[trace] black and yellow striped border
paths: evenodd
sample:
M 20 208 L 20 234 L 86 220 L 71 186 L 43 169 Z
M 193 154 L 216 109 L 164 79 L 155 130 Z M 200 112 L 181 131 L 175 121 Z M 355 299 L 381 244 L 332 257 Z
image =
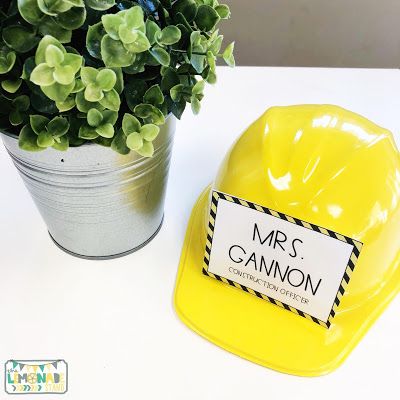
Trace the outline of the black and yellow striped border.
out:
M 212 191 L 212 197 L 207 234 L 206 246 L 202 273 L 213 278 L 249 293 L 303 317 L 328 329 L 343 296 L 358 258 L 363 244 L 358 241 L 333 231 L 287 215 L 257 204 L 217 191 Z M 210 257 L 216 217 L 219 198 L 221 199 L 268 214 L 281 219 L 342 241 L 350 244 L 354 247 L 351 254 L 330 313 L 329 317 L 327 321 L 322 321 L 304 312 L 238 283 L 208 271 Z

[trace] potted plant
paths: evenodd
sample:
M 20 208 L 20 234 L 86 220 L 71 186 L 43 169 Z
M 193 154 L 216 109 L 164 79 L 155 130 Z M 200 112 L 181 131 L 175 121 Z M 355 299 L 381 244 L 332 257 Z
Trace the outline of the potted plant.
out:
M 198 113 L 205 83 L 216 83 L 216 59 L 221 58 L 230 66 L 234 66 L 233 43 L 221 50 L 223 37 L 216 28 L 219 21 L 230 17 L 229 7 L 213 0 L 2 0 L 0 7 L 0 128 L 2 139 L 47 225 L 50 235 L 61 248 L 75 255 L 92 258 L 106 258 L 123 255 L 142 246 L 156 234 L 163 218 L 163 204 L 176 117 L 180 118 L 189 102 L 194 113 Z

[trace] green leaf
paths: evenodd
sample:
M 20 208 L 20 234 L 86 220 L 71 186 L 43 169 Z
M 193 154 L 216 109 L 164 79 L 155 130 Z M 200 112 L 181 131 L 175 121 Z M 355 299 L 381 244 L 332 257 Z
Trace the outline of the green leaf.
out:
M 112 68 L 116 75 L 116 82 L 114 86 L 114 88 L 117 92 L 118 94 L 122 94 L 122 93 L 124 89 L 124 79 L 123 75 L 122 70 L 121 68 Z
M 50 17 L 45 17 L 38 27 L 39 32 L 43 35 L 48 35 L 56 38 L 59 42 L 64 43 L 70 43 L 72 36 L 72 31 L 64 28 L 54 22 L 54 20 Z
M 140 149 L 143 145 L 143 139 L 139 133 L 137 132 L 133 132 L 129 134 L 126 139 L 126 145 L 129 149 L 138 151 L 136 150 Z
M 147 89 L 147 85 L 145 81 L 137 79 L 129 81 L 126 85 L 124 91 L 125 96 L 127 104 L 131 111 L 133 111 L 134 107 L 142 102 L 145 93 Z
M 53 45 L 57 47 L 64 53 L 66 53 L 65 49 L 58 40 L 53 37 L 49 35 L 45 35 L 41 40 L 38 45 L 35 55 L 35 61 L 36 65 L 38 65 L 46 62 L 45 58 L 45 54 L 46 50 L 49 45 Z
M 214 72 L 216 71 L 216 56 L 210 51 L 208 51 L 206 56 L 207 62 L 211 70 Z M 219 51 L 218 49 L 217 54 Z
M 155 39 L 156 34 L 161 31 L 160 27 L 153 21 L 149 19 L 147 19 L 146 22 L 146 35 L 151 45 L 153 45 L 154 44 L 156 40 Z
M 101 17 L 101 19 L 102 23 L 105 30 L 110 37 L 110 38 L 114 40 L 118 40 L 120 39 L 119 32 L 119 28 L 123 23 L 124 25 L 124 20 L 122 16 L 118 14 L 106 14 Z
M 96 83 L 102 90 L 106 91 L 110 91 L 114 86 L 116 82 L 117 77 L 114 71 L 110 69 L 104 69 L 98 72 L 96 79 L 95 77 Z
M 99 103 L 95 103 L 87 101 L 84 97 L 84 92 L 80 92 L 76 94 L 76 100 L 75 98 L 77 109 L 81 112 L 88 113 L 88 112 L 91 108 L 95 108 L 99 110 L 103 110 L 105 108 Z
M 54 69 L 50 67 L 46 64 L 44 63 L 40 63 L 42 64 L 37 65 L 32 72 L 30 77 L 30 81 L 41 87 L 53 85 L 55 83 L 55 79 L 53 75 Z
M 137 31 L 135 30 L 130 29 L 127 25 L 123 23 L 124 24 L 119 25 L 118 30 L 118 38 L 115 40 L 121 40 L 122 42 L 127 44 L 132 43 L 137 39 Z
M 118 118 L 118 112 L 110 110 L 105 110 L 102 112 L 103 116 L 103 123 L 109 123 L 114 126 Z
M 126 137 L 121 128 L 115 135 L 113 140 L 111 144 L 111 149 L 119 153 L 119 154 L 126 155 L 130 153 L 130 149 L 126 146 Z
M 47 131 L 50 132 L 53 137 L 60 137 L 64 135 L 68 132 L 69 128 L 69 124 L 67 119 L 63 117 L 59 116 L 56 116 L 58 117 L 54 117 L 48 124 L 47 127 Z
M 159 85 L 152 85 L 146 92 L 143 97 L 143 99 L 145 103 L 149 103 L 156 106 L 163 103 L 164 101 L 164 96 L 161 90 Z
M 45 148 L 49 147 L 53 145 L 55 141 L 50 132 L 45 131 L 41 131 L 43 132 L 40 132 L 37 138 L 37 145 L 40 147 Z
M 174 26 L 175 25 L 171 25 L 166 27 L 162 30 L 163 31 L 157 33 L 155 37 L 157 42 L 164 45 L 171 45 L 176 43 L 180 40 L 181 36 L 181 32 L 178 27 Z
M 68 85 L 73 84 L 73 88 L 75 85 L 75 73 L 73 67 L 69 65 L 61 65 L 54 68 L 53 75 L 55 81 L 62 85 Z
M 13 126 L 17 126 L 23 123 L 24 121 L 24 117 L 22 113 L 17 110 L 11 110 L 11 112 L 9 114 L 9 119 L 8 117 L 9 123 Z
M 45 53 L 45 60 L 46 64 L 50 67 L 54 67 L 60 64 L 64 61 L 64 55 L 65 53 L 58 47 L 54 45 L 51 44 L 46 48 Z
M 86 142 L 85 141 L 85 140 L 79 137 L 79 132 L 80 128 L 83 124 L 87 125 L 86 124 L 82 118 L 78 118 L 77 116 L 72 116 L 72 114 L 69 118 L 70 126 L 70 130 L 68 135 L 69 143 L 70 146 L 79 146 Z
M 130 28 L 138 29 L 139 28 L 143 25 L 144 21 L 144 16 L 142 7 L 139 6 L 135 6 L 127 10 L 124 16 L 127 24 Z
M 184 90 L 184 85 L 182 84 L 178 84 L 176 85 L 170 89 L 170 95 L 173 101 L 178 101 L 180 100 L 182 95 L 182 91 Z
M 81 70 L 81 78 L 84 85 L 86 86 L 90 84 L 94 84 L 96 83 L 96 79 L 98 74 L 98 70 L 92 67 L 82 67 Z
M 120 97 L 118 93 L 115 89 L 111 89 L 113 90 L 104 93 L 104 97 L 101 99 L 99 101 L 102 106 L 110 110 L 117 111 L 119 110 L 121 102 Z
M 170 57 L 168 52 L 162 48 L 158 46 L 156 46 L 149 50 L 151 54 L 157 62 L 164 66 L 169 66 L 170 62 Z
M 175 21 L 178 27 L 179 26 L 180 27 L 182 34 L 185 34 L 185 37 L 187 37 L 187 33 L 192 32 L 193 29 L 188 21 L 182 13 L 177 13 L 175 17 Z M 185 29 L 181 29 L 183 26 L 184 28 Z M 197 10 L 196 8 L 196 12 L 197 14 Z
M 172 67 L 167 67 L 165 70 L 161 80 L 161 89 L 168 92 L 172 87 L 180 83 L 179 75 L 178 74 L 175 69 L 171 68 Z
M 134 62 L 135 58 L 135 54 L 130 52 L 126 49 L 121 41 L 113 40 L 109 35 L 105 35 L 101 42 L 101 53 L 104 64 L 108 67 L 126 67 L 130 65 Z
M 85 0 L 86 5 L 91 8 L 95 10 L 103 11 L 107 10 L 111 8 L 115 5 L 115 0 Z
M 26 95 L 21 95 L 17 97 L 12 101 L 12 103 L 13 107 L 18 110 L 21 111 L 26 111 L 29 109 L 30 103 L 29 97 Z
M 85 3 L 84 0 L 63 0 L 66 2 L 72 4 L 72 6 L 77 7 L 85 7 Z
M 190 62 L 192 66 L 193 66 L 197 73 L 202 73 L 205 66 L 206 56 L 202 54 L 205 50 L 202 43 L 205 39 L 197 30 L 191 33 L 190 39 L 191 45 L 190 58 Z
M 140 149 L 136 150 L 138 154 L 142 155 L 144 157 L 152 157 L 154 153 L 154 148 L 153 143 L 148 141 L 144 141 L 143 145 Z
M 199 113 L 201 105 L 199 100 L 194 96 L 192 96 L 191 101 L 191 107 L 194 114 L 197 115 Z
M 143 52 L 145 53 L 137 53 L 135 57 L 135 60 L 130 66 L 122 68 L 123 72 L 124 72 L 131 75 L 133 74 L 137 74 L 145 71 L 145 64 L 150 65 L 155 65 L 150 62 L 148 58 L 151 57 L 151 61 L 152 59 L 155 63 L 156 62 L 152 57 L 147 54 L 147 52 Z
M 90 126 L 94 127 L 98 127 L 103 121 L 103 117 L 102 113 L 98 110 L 94 108 L 90 109 L 87 115 L 87 121 Z
M 103 91 L 95 84 L 91 83 L 86 86 L 84 93 L 84 96 L 87 101 L 92 102 L 97 102 L 103 99 L 104 95 Z
M 25 125 L 21 130 L 20 134 L 19 135 L 19 147 L 24 150 L 29 151 L 35 152 L 44 150 L 44 148 L 39 147 L 37 143 L 37 139 L 38 137 L 33 131 L 29 125 Z
M 40 10 L 45 14 L 51 16 L 56 16 L 58 11 L 56 7 L 57 4 L 56 1 L 47 0 L 37 0 L 37 4 L 38 4 Z M 70 7 L 66 7 L 65 11 L 71 7 L 73 6 L 71 4 Z M 60 3 L 58 4 L 62 5 L 62 0 L 57 2 Z
M 83 0 L 63 0 L 67 3 L 72 4 L 73 7 L 85 7 L 85 1 Z M 62 12 L 64 12 L 63 10 Z
M 61 112 L 65 112 L 70 110 L 74 108 L 76 104 L 75 102 L 75 98 L 73 96 L 69 96 L 64 102 L 57 102 L 56 105 L 59 111 Z
M 234 42 L 231 42 L 226 48 L 223 53 L 223 58 L 226 63 L 231 67 L 234 67 L 235 65 L 235 60 L 233 54 L 234 46 Z
M 54 114 L 58 112 L 55 102 L 50 99 L 44 94 L 40 88 L 38 89 L 33 91 L 30 95 L 30 101 L 33 108 L 38 112 L 45 114 Z
M 109 138 L 101 137 L 103 136 L 98 136 L 98 138 L 94 139 L 94 141 L 93 142 L 102 146 L 106 147 L 110 147 L 112 143 L 113 139 L 113 137 Z
M 86 11 L 85 7 L 73 7 L 73 8 L 54 17 L 54 20 L 58 25 L 67 30 L 75 30 L 79 28 L 84 24 L 86 17 Z
M 195 17 L 197 12 L 197 8 L 195 0 L 178 0 L 173 4 L 172 9 L 175 14 L 181 13 L 185 18 L 185 19 L 189 22 L 193 21 Z
M 184 48 L 186 49 L 190 41 L 190 35 L 192 28 L 186 26 L 181 23 L 177 23 L 176 26 L 180 29 L 181 33 L 181 38 L 179 42 L 173 47 L 177 48 Z
M 22 17 L 29 23 L 33 25 L 38 25 L 43 17 L 44 15 L 40 9 L 39 9 L 37 0 L 18 0 L 18 9 Z
M 231 15 L 229 6 L 224 4 L 220 4 L 222 5 L 217 5 L 215 8 L 215 10 L 218 14 L 221 19 L 226 19 L 230 18 L 230 14 Z
M 4 47 L 0 49 L 0 74 L 4 74 L 10 71 L 13 67 L 16 61 L 16 54 L 8 48 L 5 45 Z
M 64 13 L 68 11 L 73 7 L 84 7 L 84 0 L 37 0 L 38 5 L 41 11 L 46 14 L 50 16 L 55 16 L 61 13 Z
M 192 54 L 191 58 L 190 60 L 192 65 L 195 69 L 197 73 L 202 73 L 203 69 L 204 71 L 206 57 L 202 55 Z
M 201 32 L 197 31 L 193 31 L 190 36 L 190 42 L 192 46 L 192 47 L 199 46 L 201 46 L 200 45 L 202 41 L 202 37 Z M 199 50 L 201 50 L 200 48 Z
M 207 32 L 211 31 L 218 22 L 220 19 L 220 17 L 215 9 L 208 5 L 203 4 L 198 7 L 196 18 L 195 16 L 195 21 L 198 27 L 202 30 Z
M 198 81 L 193 87 L 192 90 L 192 94 L 196 95 L 198 94 L 202 94 L 204 90 L 205 85 L 205 81 L 204 80 L 200 80 L 202 81 Z
M 41 86 L 41 89 L 46 96 L 52 100 L 56 102 L 64 102 L 71 93 L 74 87 L 74 82 L 68 85 L 63 85 L 56 82 L 53 85 L 49 86 Z
M 222 35 L 218 35 L 212 43 L 210 47 L 209 46 L 209 51 L 214 55 L 216 56 L 220 51 L 223 40 L 223 36 Z
M 101 41 L 104 35 L 105 35 L 105 31 L 101 22 L 90 26 L 89 26 L 86 37 L 86 46 L 89 53 L 93 58 L 101 59 Z
M 204 78 L 210 84 L 215 84 L 217 81 L 217 76 L 215 72 L 211 69 L 210 68 L 207 72 L 207 73 Z
M 132 133 L 135 132 L 139 132 L 141 127 L 141 125 L 138 119 L 134 116 L 130 114 L 126 113 L 125 113 L 123 117 L 122 124 L 122 129 L 125 135 L 127 136 Z
M 14 80 L 5 80 L 1 82 L 1 87 L 6 91 L 9 93 L 15 93 L 20 87 L 22 83 L 22 79 L 18 79 Z
M 108 123 L 101 125 L 96 128 L 96 132 L 102 137 L 107 138 L 112 138 L 114 135 L 114 128 L 112 124 Z
M 143 126 L 142 126 L 140 130 L 140 133 L 143 138 L 144 139 L 148 141 L 152 141 L 156 138 L 159 133 L 160 129 L 159 127 L 153 124 L 147 124 Z
M 9 121 L 13 127 L 21 124 L 24 122 L 24 117 L 20 111 L 18 110 L 12 110 L 9 115 Z
M 96 139 L 99 135 L 96 131 L 96 129 L 85 124 L 83 124 L 79 129 L 78 137 L 82 139 L 91 140 Z
M 85 87 L 81 79 L 76 79 L 74 83 L 74 89 L 73 87 L 72 93 L 77 93 L 82 91 L 86 88 Z
M 69 146 L 69 140 L 68 136 L 65 135 L 59 138 L 55 138 L 55 141 L 52 147 L 57 150 L 60 151 L 64 151 L 68 150 Z
M 179 119 L 180 119 L 186 107 L 186 101 L 183 99 L 180 100 L 172 103 L 171 107 L 171 111 L 176 118 Z
M 82 56 L 76 54 L 70 53 L 66 53 L 68 54 L 65 54 L 63 63 L 62 64 L 63 66 L 67 66 L 66 65 L 71 67 L 74 73 L 74 76 L 81 68 L 83 59 Z
M 39 41 L 39 39 L 33 30 L 24 26 L 18 25 L 10 25 L 12 26 L 5 27 L 2 32 L 3 39 L 6 44 L 14 50 L 21 53 L 24 53 L 29 51 L 37 45 Z
M 34 133 L 38 135 L 42 132 L 46 130 L 47 124 L 49 123 L 49 119 L 41 115 L 31 115 L 30 118 L 30 125 Z
M 145 123 L 150 123 L 158 125 L 161 125 L 165 123 L 165 118 L 162 112 L 157 108 L 150 104 L 140 104 L 135 107 L 134 112 L 137 116 L 143 119 L 144 119 Z
M 30 80 L 30 75 L 32 71 L 35 67 L 36 66 L 33 55 L 32 57 L 27 58 L 24 63 L 21 78 L 28 81 Z M 1 55 L 0 58 L 1 60 Z
M 134 39 L 131 41 L 126 43 L 124 42 L 123 41 L 123 45 L 129 52 L 134 53 L 141 53 L 149 49 L 151 46 L 149 41 L 144 33 L 137 30 L 135 33 Z

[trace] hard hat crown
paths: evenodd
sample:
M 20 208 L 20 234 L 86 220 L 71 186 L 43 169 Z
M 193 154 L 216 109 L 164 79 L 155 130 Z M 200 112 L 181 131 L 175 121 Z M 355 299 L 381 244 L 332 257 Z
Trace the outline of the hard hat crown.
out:
M 299 106 L 275 107 L 269 109 L 243 133 L 227 154 L 214 183 L 214 189 L 244 199 L 353 238 L 364 244 L 350 283 L 342 302 L 341 310 L 352 307 L 367 299 L 364 293 L 379 290 L 379 285 L 393 274 L 396 264 L 394 260 L 399 257 L 400 239 L 400 157 L 391 133 L 359 115 L 335 106 L 325 105 L 303 105 Z

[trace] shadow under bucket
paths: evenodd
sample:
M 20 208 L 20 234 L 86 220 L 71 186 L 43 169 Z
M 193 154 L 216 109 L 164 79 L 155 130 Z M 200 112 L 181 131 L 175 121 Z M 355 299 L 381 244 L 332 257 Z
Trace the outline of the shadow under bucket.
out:
M 51 148 L 37 153 L 24 151 L 18 147 L 18 137 L 1 134 L 4 144 L 44 220 L 52 239 L 61 249 L 75 256 L 92 259 L 107 259 L 126 255 L 144 246 L 158 233 L 163 220 L 164 202 L 176 121 L 173 116 L 169 116 L 153 143 L 155 149 L 153 158 L 145 158 L 132 151 L 127 155 L 120 155 L 109 148 L 94 144 L 85 144 L 79 147 L 71 147 L 64 153 Z

